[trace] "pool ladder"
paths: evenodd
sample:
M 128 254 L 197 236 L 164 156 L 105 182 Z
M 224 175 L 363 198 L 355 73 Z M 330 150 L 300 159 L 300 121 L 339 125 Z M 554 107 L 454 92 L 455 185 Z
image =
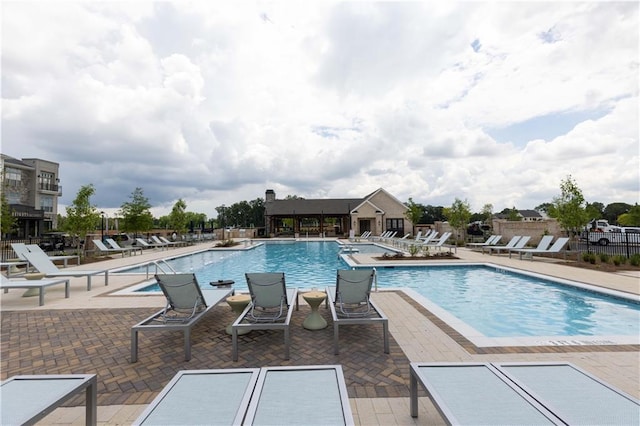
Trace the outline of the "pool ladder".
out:
M 149 278 L 149 270 L 151 265 L 155 265 L 155 270 L 154 275 L 158 273 L 159 271 L 166 274 L 171 273 L 175 274 L 177 273 L 166 260 L 162 259 L 158 260 L 156 260 L 146 265 L 146 277 Z M 163 266 L 163 265 L 167 267 L 170 272 L 167 272 Z

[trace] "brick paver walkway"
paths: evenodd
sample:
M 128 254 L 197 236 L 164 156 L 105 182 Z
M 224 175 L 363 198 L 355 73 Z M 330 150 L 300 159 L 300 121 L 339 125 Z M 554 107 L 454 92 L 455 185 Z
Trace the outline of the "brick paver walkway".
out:
M 299 311 L 294 312 L 291 327 L 291 360 L 284 361 L 284 340 L 282 331 L 254 331 L 239 338 L 239 362 L 231 361 L 231 337 L 224 333 L 225 326 L 235 318 L 228 306 L 221 304 L 213 309 L 192 331 L 192 357 L 190 361 L 184 361 L 182 332 L 150 333 L 139 333 L 139 362 L 130 364 L 130 327 L 157 310 L 146 308 L 130 308 L 4 312 L 2 316 L 1 357 L 0 367 L 2 380 L 17 374 L 45 374 L 94 373 L 98 375 L 98 405 L 135 404 L 148 404 L 178 370 L 189 369 L 256 367 L 275 365 L 342 364 L 350 398 L 408 397 L 408 360 L 394 339 L 390 335 L 390 354 L 383 353 L 382 330 L 381 325 L 340 327 L 340 355 L 333 355 L 333 335 L 329 310 L 319 309 L 331 325 L 324 330 L 310 331 L 303 328 L 302 323 L 310 308 L 301 304 Z M 82 397 L 65 405 L 83 404 Z

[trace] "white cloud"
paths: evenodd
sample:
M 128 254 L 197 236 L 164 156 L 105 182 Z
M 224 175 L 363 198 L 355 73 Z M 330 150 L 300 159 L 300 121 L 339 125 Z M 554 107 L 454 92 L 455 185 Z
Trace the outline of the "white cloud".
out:
M 187 200 L 188 208 L 214 216 L 216 206 L 263 197 L 265 188 L 274 188 L 279 196 L 332 197 L 360 197 L 382 186 L 397 197 L 427 204 L 448 205 L 456 198 L 468 199 L 476 210 L 491 202 L 497 210 L 506 207 L 532 208 L 557 196 L 561 179 L 573 175 L 590 202 L 639 202 L 638 113 L 638 5 L 634 3 L 600 3 L 300 2 L 236 3 L 204 2 L 133 2 L 5 3 L 2 10 L 2 152 L 17 157 L 38 157 L 60 162 L 65 202 L 71 200 L 81 185 L 91 182 L 97 186 L 96 201 L 103 208 L 117 208 L 136 187 L 142 187 L 159 214 L 165 214 L 178 197 Z M 487 130 L 547 117 L 561 112 L 603 110 L 601 118 L 579 122 L 573 129 L 548 140 L 522 135 L 520 145 L 493 140 Z

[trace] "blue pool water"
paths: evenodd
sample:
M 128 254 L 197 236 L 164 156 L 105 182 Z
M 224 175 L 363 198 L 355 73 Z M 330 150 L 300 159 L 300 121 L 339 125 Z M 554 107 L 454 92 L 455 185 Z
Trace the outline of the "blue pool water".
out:
M 485 266 L 438 266 L 434 267 L 410 267 L 378 268 L 378 288 L 408 287 L 412 289 L 488 337 L 547 336 L 601 336 L 605 335 L 636 336 L 640 333 L 640 304 L 587 291 L 548 280 Z M 334 242 L 298 242 L 285 244 L 266 244 L 248 251 L 209 251 L 175 259 L 170 262 L 177 272 L 194 272 L 203 287 L 209 287 L 207 283 L 220 279 L 231 279 L 236 282 L 235 289 L 246 289 L 244 272 L 284 272 L 288 286 L 306 288 L 335 284 L 336 269 L 349 268 L 338 256 L 341 247 Z

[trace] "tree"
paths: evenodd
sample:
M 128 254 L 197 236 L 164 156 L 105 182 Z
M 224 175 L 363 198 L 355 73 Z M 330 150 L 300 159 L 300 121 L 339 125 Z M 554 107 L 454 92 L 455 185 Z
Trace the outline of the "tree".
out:
M 445 221 L 446 218 L 443 212 L 445 207 L 441 206 L 436 206 L 428 205 L 424 207 L 424 213 L 419 223 L 432 224 L 438 221 Z
M 604 217 L 604 208 L 605 208 L 604 204 L 603 204 L 599 202 L 596 202 L 592 203 L 586 203 L 585 209 L 587 214 L 588 219 L 599 219 Z
M 415 225 L 418 224 L 424 213 L 423 207 L 412 200 L 412 198 L 409 198 L 406 204 L 409 209 L 405 212 L 405 216 L 412 224 L 412 234 L 415 234 Z
M 619 216 L 617 222 L 622 226 L 640 226 L 640 205 L 636 205 L 631 207 L 627 213 L 624 213 Z
M 547 203 L 543 203 L 537 206 L 534 210 L 541 212 L 543 212 L 549 214 L 550 209 L 554 207 L 553 206 L 552 203 L 546 202 Z
M 80 188 L 71 206 L 66 206 L 67 218 L 64 224 L 65 229 L 74 239 L 79 256 L 82 254 L 80 250 L 81 246 L 84 242 L 88 232 L 94 230 L 99 221 L 100 217 L 96 207 L 90 203 L 90 199 L 95 193 L 95 189 L 92 183 Z
M 604 209 L 602 218 L 608 220 L 612 224 L 616 224 L 619 216 L 626 213 L 633 207 L 629 204 L 620 202 L 615 202 L 617 203 L 612 203 L 607 205 Z
M 490 221 L 493 215 L 493 205 L 489 203 L 488 203 L 483 206 L 481 213 L 484 222 Z
M 124 218 L 124 224 L 123 228 L 125 232 L 133 232 L 135 238 L 138 232 L 144 232 L 150 230 L 153 225 L 153 217 L 150 211 L 151 206 L 148 200 L 144 195 L 142 188 L 138 187 L 130 195 L 131 201 L 129 202 L 124 202 L 119 213 Z
M 4 190 L 0 195 L 1 208 L 0 227 L 0 232 L 4 235 L 10 233 L 14 230 L 15 224 L 15 219 L 12 214 L 11 209 L 7 200 L 5 196 Z
M 467 200 L 463 201 L 457 198 L 456 198 L 450 208 L 445 208 L 444 213 L 451 226 L 456 232 L 456 239 L 459 240 L 460 234 L 464 235 L 464 229 L 469 222 L 471 215 L 470 205 Z
M 180 198 L 174 205 L 171 212 L 169 216 L 169 226 L 178 234 L 182 234 L 186 232 L 187 226 L 187 218 L 185 210 L 186 208 L 186 203 Z
M 580 232 L 581 228 L 585 226 L 589 219 L 588 214 L 585 208 L 585 200 L 581 190 L 569 174 L 566 179 L 562 181 L 560 186 L 561 194 L 553 199 L 551 211 L 549 212 L 550 216 L 557 219 L 560 225 L 567 233 L 567 235 L 574 235 Z

